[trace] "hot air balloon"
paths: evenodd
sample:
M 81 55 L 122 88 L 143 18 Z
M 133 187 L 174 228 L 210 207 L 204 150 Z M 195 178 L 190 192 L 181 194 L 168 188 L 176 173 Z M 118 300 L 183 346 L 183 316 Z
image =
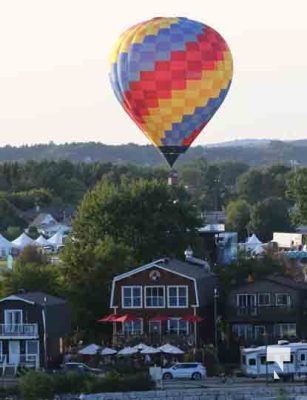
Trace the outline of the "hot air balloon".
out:
M 111 54 L 110 79 L 113 90 L 119 102 L 152 143 L 157 147 L 164 156 L 168 163 L 172 167 L 179 155 L 185 152 L 219 108 L 226 96 L 231 83 L 233 71 L 231 53 L 225 41 L 220 34 L 207 25 L 183 17 L 173 18 L 158 17 L 135 25 L 122 34 L 115 45 Z

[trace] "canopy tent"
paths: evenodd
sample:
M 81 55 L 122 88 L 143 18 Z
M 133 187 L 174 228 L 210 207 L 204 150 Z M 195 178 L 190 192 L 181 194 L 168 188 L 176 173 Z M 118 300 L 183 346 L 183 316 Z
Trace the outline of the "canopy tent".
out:
M 41 235 L 34 241 L 34 245 L 35 244 L 42 247 L 50 245 L 49 244 L 49 243 L 47 239 L 42 235 Z
M 258 249 L 256 254 L 260 254 L 261 252 L 262 247 L 263 243 L 259 240 L 255 234 L 253 234 L 253 235 L 249 237 L 245 243 L 243 244 L 245 251 L 255 252 L 257 248 Z
M 132 347 L 128 347 L 130 346 L 124 348 L 119 351 L 118 351 L 117 355 L 127 356 L 135 354 L 139 351 L 138 350 Z
M 97 353 L 101 348 L 101 346 L 95 344 L 91 344 L 78 351 L 78 354 L 85 355 L 93 355 L 97 354 Z
M 159 315 L 159 314 L 155 316 L 151 318 L 150 317 L 150 321 L 157 322 L 164 322 L 170 319 L 170 317 L 165 315 Z
M 22 249 L 26 247 L 27 246 L 33 245 L 33 239 L 32 239 L 27 235 L 24 233 L 23 232 L 20 236 L 10 243 L 13 245 L 13 246 L 19 249 Z
M 172 345 L 168 343 L 164 345 L 160 347 L 159 346 L 160 351 L 165 353 L 172 354 L 184 354 L 184 351 L 183 351 L 177 347 Z
M 107 347 L 106 347 L 102 349 L 100 353 L 103 356 L 108 356 L 113 355 L 117 353 L 117 350 Z
M 9 254 L 13 246 L 11 242 L 6 239 L 1 233 L 0 235 L 0 256 L 5 257 Z
M 101 323 L 108 322 L 116 322 L 116 319 L 119 317 L 115 314 L 112 314 L 108 315 L 97 320 L 97 322 Z
M 57 248 L 63 245 L 63 240 L 64 236 L 62 232 L 60 231 L 59 231 L 52 236 L 52 237 L 47 240 L 49 245 L 54 246 L 52 247 Z

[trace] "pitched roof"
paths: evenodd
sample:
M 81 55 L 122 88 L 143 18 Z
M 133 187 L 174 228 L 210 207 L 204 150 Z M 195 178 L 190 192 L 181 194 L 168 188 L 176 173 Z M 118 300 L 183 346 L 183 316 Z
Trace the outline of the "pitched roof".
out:
M 41 226 L 46 218 L 47 217 L 51 218 L 55 221 L 53 222 L 57 222 L 53 216 L 51 214 L 47 213 L 39 213 L 34 219 L 29 226 L 35 226 L 33 227 Z
M 200 306 L 210 303 L 213 299 L 213 292 L 215 287 L 217 287 L 217 278 L 215 274 L 210 272 L 202 265 L 194 263 L 181 261 L 177 259 L 167 258 L 163 258 L 153 262 L 119 275 L 114 278 L 112 283 L 111 304 L 112 305 L 114 298 L 114 286 L 115 282 L 153 267 L 163 269 L 177 274 L 193 281 L 196 292 L 197 302 Z
M 265 278 L 265 279 L 278 284 L 290 287 L 295 289 L 306 290 L 307 290 L 307 283 L 303 282 L 299 282 L 287 277 L 274 275 L 271 275 Z
M 34 303 L 42 306 L 46 304 L 46 306 L 49 306 L 61 304 L 65 304 L 66 302 L 64 299 L 47 294 L 43 292 L 26 292 L 24 293 L 17 293 L 7 297 L 1 299 L 1 301 L 10 300 L 25 300 L 23 301 Z M 46 302 L 43 300 L 46 299 Z

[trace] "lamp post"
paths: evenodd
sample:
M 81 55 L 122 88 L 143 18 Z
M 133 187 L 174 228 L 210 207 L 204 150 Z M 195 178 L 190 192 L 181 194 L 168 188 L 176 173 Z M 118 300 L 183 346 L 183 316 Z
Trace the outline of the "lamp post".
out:
M 47 322 L 46 318 L 47 316 L 46 307 L 47 301 L 47 297 L 45 296 L 43 300 L 43 320 L 44 338 L 44 367 L 46 371 L 48 368 L 48 360 L 47 343 Z
M 198 336 L 197 327 L 197 323 L 198 322 L 194 321 L 194 345 L 196 349 L 197 347 Z M 197 313 L 196 312 L 197 305 L 191 305 L 191 306 L 193 309 L 193 314 L 195 317 Z
M 218 343 L 217 326 L 217 300 L 219 297 L 218 291 L 217 288 L 214 288 L 214 343 L 217 355 L 218 353 Z
M 112 343 L 112 345 L 117 345 L 117 326 L 115 320 L 113 323 Z M 113 309 L 114 316 L 115 315 L 117 315 L 117 310 L 118 306 L 114 306 Z

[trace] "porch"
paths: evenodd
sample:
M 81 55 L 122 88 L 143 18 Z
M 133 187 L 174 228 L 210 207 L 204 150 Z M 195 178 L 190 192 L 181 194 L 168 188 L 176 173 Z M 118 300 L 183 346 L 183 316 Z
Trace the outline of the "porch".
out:
M 18 338 L 22 338 L 26 339 L 27 338 L 31 339 L 34 338 L 38 338 L 38 325 L 37 323 L 33 323 L 31 324 L 0 324 L 0 339 L 4 339 L 8 338 L 11 339 Z
M 7 374 L 11 375 L 16 376 L 19 367 L 20 368 L 27 368 L 38 369 L 39 367 L 39 355 L 37 354 L 19 354 L 19 355 L 18 359 L 13 360 L 8 357 L 10 356 L 6 354 L 2 354 L 1 356 L 0 354 L 0 367 L 1 375 L 3 376 L 7 376 Z

